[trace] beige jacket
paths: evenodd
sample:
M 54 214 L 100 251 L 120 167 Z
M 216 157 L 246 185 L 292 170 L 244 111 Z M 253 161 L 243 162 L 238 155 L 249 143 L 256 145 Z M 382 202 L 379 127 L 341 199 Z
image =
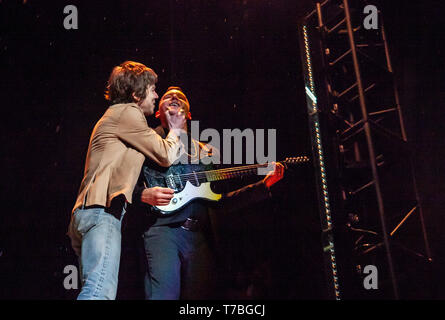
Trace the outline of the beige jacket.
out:
M 110 106 L 95 126 L 91 135 L 86 160 L 84 175 L 73 211 L 83 205 L 88 206 L 95 205 L 110 206 L 111 200 L 119 194 L 123 194 L 128 202 L 132 203 L 132 193 L 140 173 L 145 157 L 150 158 L 161 166 L 168 167 L 184 152 L 184 148 L 176 134 L 172 130 L 164 140 L 152 129 L 148 127 L 146 119 L 141 109 L 134 103 L 118 104 Z

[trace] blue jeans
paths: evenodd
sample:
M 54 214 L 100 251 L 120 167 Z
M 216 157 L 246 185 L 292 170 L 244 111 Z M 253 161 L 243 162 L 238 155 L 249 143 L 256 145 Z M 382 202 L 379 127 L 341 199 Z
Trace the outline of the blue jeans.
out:
M 69 227 L 68 234 L 71 239 L 71 244 L 79 259 L 82 288 L 77 300 L 113 300 L 116 298 L 121 250 L 121 223 L 125 213 L 125 206 L 121 215 L 120 220 L 111 214 L 107 213 L 104 208 L 100 208 L 78 209 L 73 213 Z
M 175 228 L 168 226 L 157 226 L 149 228 L 143 235 L 145 252 L 148 264 L 148 269 L 145 278 L 145 295 L 147 300 L 172 300 L 185 299 L 192 300 L 209 298 L 212 292 L 214 280 L 214 269 L 213 258 L 208 245 L 207 240 L 202 232 L 194 232 L 182 229 L 180 226 Z

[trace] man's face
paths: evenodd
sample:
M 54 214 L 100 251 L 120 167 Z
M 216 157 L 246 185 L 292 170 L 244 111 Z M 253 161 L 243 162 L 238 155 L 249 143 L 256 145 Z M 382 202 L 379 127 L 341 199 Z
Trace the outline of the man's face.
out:
M 175 89 L 167 91 L 161 99 L 159 103 L 160 119 L 162 126 L 167 128 L 168 126 L 165 114 L 166 110 L 169 110 L 170 114 L 174 114 L 178 112 L 184 112 L 187 118 L 189 112 L 189 108 L 186 96 L 180 91 Z
M 145 116 L 149 116 L 153 114 L 154 113 L 155 103 L 157 98 L 159 98 L 155 90 L 156 89 L 155 85 L 148 85 L 146 89 L 146 98 L 138 103 L 139 106 L 143 112 Z

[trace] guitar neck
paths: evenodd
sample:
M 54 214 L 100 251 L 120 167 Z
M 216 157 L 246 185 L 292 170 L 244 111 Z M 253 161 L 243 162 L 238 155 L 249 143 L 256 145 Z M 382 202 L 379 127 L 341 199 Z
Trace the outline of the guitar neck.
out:
M 185 185 L 185 181 L 190 181 L 198 183 L 202 183 L 216 181 L 238 178 L 243 176 L 254 175 L 258 174 L 258 168 L 264 168 L 270 165 L 266 163 L 264 164 L 255 164 L 236 167 L 204 171 L 193 172 L 185 174 L 180 174 L 172 177 L 173 181 L 179 185 Z M 285 165 L 294 165 L 310 161 L 306 156 L 300 156 L 302 157 L 287 158 L 283 161 L 277 162 Z
M 182 183 L 188 180 L 200 183 L 218 181 L 231 179 L 245 176 L 254 175 L 258 173 L 258 168 L 265 167 L 269 164 L 252 164 L 254 165 L 249 165 L 230 168 L 226 168 L 213 170 L 194 172 L 185 174 L 181 174 L 174 180 L 180 179 Z

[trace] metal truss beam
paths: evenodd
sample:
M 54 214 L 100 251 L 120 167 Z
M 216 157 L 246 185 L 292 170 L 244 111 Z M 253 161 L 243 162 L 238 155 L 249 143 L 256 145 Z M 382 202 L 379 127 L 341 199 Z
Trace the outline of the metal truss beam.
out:
M 392 66 L 381 11 L 378 16 L 379 23 L 378 30 L 365 30 L 361 20 L 365 1 L 337 0 L 327 0 L 316 3 L 314 10 L 305 16 L 299 25 L 302 48 L 301 52 L 307 96 L 308 111 L 314 155 L 319 180 L 324 173 L 324 183 L 318 183 L 320 206 L 320 214 L 323 233 L 328 230 L 333 249 L 334 228 L 349 213 L 365 224 L 362 228 L 357 228 L 353 222 L 348 222 L 349 229 L 360 235 L 351 246 L 363 249 L 361 256 L 382 250 L 386 259 L 387 272 L 393 298 L 400 299 L 398 279 L 393 251 L 397 247 L 431 261 L 431 255 L 419 196 L 416 183 L 412 154 L 408 141 Z M 417 249 L 410 249 L 395 238 L 403 232 L 403 226 L 417 214 L 422 235 L 424 255 Z M 409 169 L 403 174 L 403 186 L 409 189 L 410 199 L 404 199 L 404 191 L 396 194 L 387 183 L 393 168 L 407 162 Z M 374 244 L 359 245 L 366 235 L 376 237 Z M 321 161 L 317 152 L 320 148 L 327 150 Z M 341 196 L 326 198 L 328 185 L 332 194 Z M 338 288 L 340 284 L 337 278 L 329 282 Z M 325 269 L 337 272 L 328 262 Z M 326 205 L 337 209 L 326 213 Z M 329 219 L 331 228 L 323 228 Z M 335 261 L 335 250 L 329 256 Z M 332 177 L 334 183 L 325 180 Z

